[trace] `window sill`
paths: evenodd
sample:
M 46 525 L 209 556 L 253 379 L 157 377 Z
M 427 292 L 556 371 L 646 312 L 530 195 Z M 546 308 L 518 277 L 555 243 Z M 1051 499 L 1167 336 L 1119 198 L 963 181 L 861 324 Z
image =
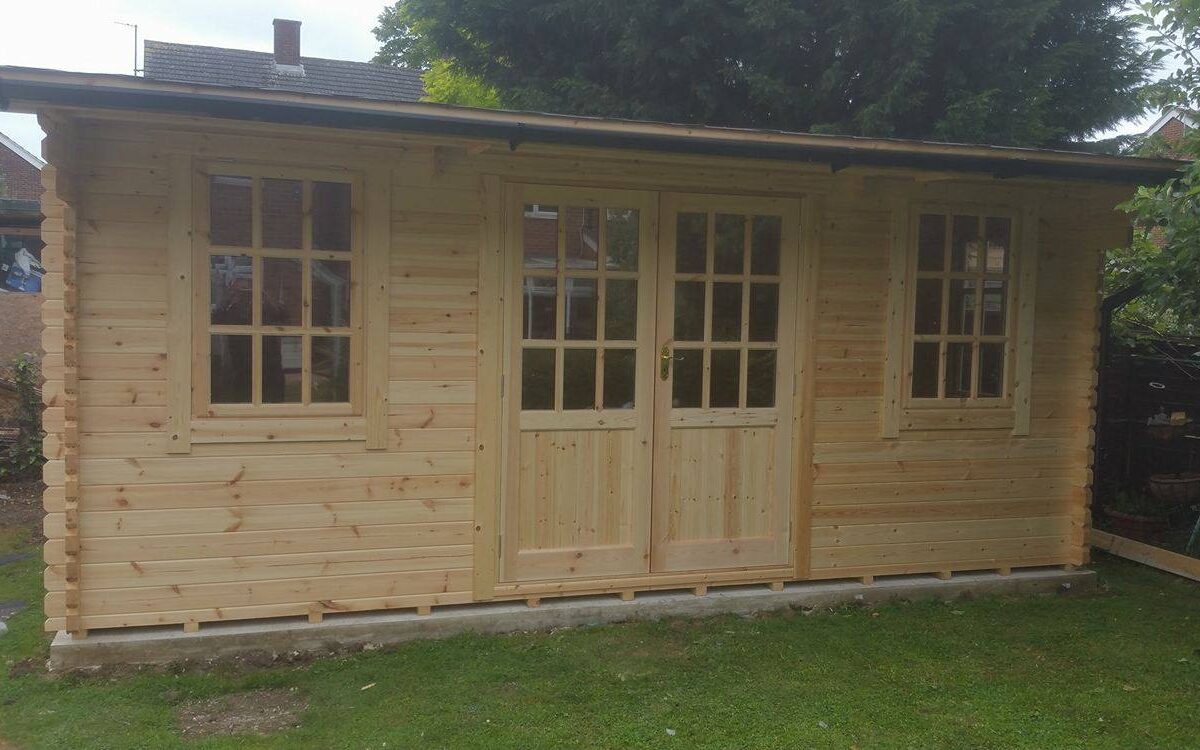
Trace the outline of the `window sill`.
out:
M 191 442 L 198 444 L 221 443 L 342 442 L 364 441 L 366 437 L 366 419 L 360 416 L 315 416 L 280 418 L 271 417 L 251 418 L 225 418 L 217 417 L 195 418 L 191 419 Z

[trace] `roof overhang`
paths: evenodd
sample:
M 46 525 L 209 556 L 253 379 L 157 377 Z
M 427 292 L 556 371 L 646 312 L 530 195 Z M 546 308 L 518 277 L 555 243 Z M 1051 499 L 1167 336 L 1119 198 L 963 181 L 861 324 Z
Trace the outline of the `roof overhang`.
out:
M 123 75 L 89 74 L 0 66 L 0 108 L 29 112 L 51 107 L 141 111 L 347 129 L 406 132 L 454 137 L 502 139 L 515 149 L 525 142 L 632 149 L 649 151 L 771 159 L 828 164 L 833 171 L 856 165 L 990 174 L 999 178 L 1032 177 L 1093 180 L 1129 184 L 1155 184 L 1176 175 L 1185 163 L 1177 161 L 1046 150 L 711 127 L 470 108 L 430 103 L 399 103 L 252 89 L 170 83 Z
M 17 227 L 36 228 L 40 225 L 42 218 L 40 201 L 0 198 L 0 226 L 9 227 Z

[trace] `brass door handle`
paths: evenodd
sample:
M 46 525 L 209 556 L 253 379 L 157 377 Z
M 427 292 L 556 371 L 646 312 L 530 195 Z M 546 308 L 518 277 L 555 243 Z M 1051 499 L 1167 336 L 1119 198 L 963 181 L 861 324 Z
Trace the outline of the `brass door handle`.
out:
M 672 355 L 670 344 L 664 344 L 660 351 L 660 379 L 664 381 L 668 380 L 670 376 L 671 362 L 675 360 L 682 360 L 682 355 Z

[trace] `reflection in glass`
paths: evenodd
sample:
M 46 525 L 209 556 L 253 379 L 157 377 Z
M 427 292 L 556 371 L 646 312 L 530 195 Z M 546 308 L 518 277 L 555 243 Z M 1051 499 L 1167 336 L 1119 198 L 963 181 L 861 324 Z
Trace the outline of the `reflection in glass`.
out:
M 236 335 L 214 334 L 210 338 L 210 401 L 214 404 L 241 404 L 250 403 L 252 399 L 252 337 L 248 335 Z
M 752 226 L 751 273 L 755 275 L 778 275 L 780 267 L 780 258 L 782 219 L 778 216 L 754 216 Z
M 556 316 L 557 279 L 551 278 L 525 277 L 523 285 L 523 335 L 525 339 L 556 339 Z
M 741 351 L 736 349 L 732 350 L 722 350 L 712 350 L 711 358 L 709 406 L 713 408 L 735 408 L 739 406 L 740 366 Z
M 678 213 L 677 218 L 676 259 L 676 273 L 702 273 L 706 271 L 707 240 L 707 215 L 703 213 Z
M 605 339 L 610 341 L 619 340 L 635 340 L 637 320 L 637 280 L 609 279 L 606 282 L 605 324 Z
M 599 250 L 599 208 L 566 207 L 563 213 L 564 228 L 565 266 L 567 270 L 596 270 L 598 266 Z
M 711 340 L 716 341 L 741 341 L 742 307 L 742 297 L 743 285 L 739 283 L 724 283 L 718 282 L 713 284 L 712 335 Z
M 522 350 L 522 375 L 521 392 L 522 410 L 549 410 L 554 408 L 555 353 L 555 349 L 535 349 L 527 348 Z
M 605 349 L 603 355 L 604 359 L 603 370 L 603 408 L 608 409 L 631 409 L 635 407 L 636 365 L 636 349 Z
M 703 376 L 703 350 L 697 349 L 676 349 L 674 352 L 672 388 L 672 404 L 674 408 L 699 408 L 702 404 Z
M 942 280 L 934 278 L 925 278 L 917 280 L 916 293 L 916 300 L 914 332 L 919 335 L 934 334 L 940 334 L 942 321 Z
M 639 211 L 635 209 L 607 209 L 607 249 L 606 266 L 607 270 L 628 271 L 636 271 L 638 267 L 639 239 Z
M 965 398 L 970 396 L 972 377 L 972 345 L 968 343 L 947 343 L 946 350 L 945 398 Z
M 326 182 L 317 181 L 312 184 L 313 249 L 328 251 L 349 251 L 351 247 L 351 187 L 348 183 Z
M 750 350 L 748 354 L 747 373 L 747 401 L 746 406 L 750 408 L 767 408 L 775 406 L 775 389 L 777 352 L 773 350 Z
M 959 272 L 970 271 L 978 271 L 980 267 L 981 243 L 979 236 L 979 222 L 977 217 L 957 215 L 953 217 L 951 253 L 951 271 Z
M 312 355 L 311 376 L 311 401 L 317 403 L 342 403 L 349 402 L 350 338 L 346 336 L 314 336 L 311 340 Z
M 351 325 L 350 304 L 350 263 L 343 261 L 319 261 L 313 261 L 312 270 L 312 325 L 322 327 L 347 327 Z
M 210 320 L 213 325 L 250 325 L 252 321 L 252 259 L 247 256 L 213 255 L 210 259 Z
M 303 340 L 301 336 L 282 336 L 264 335 L 262 339 L 262 403 L 300 403 L 302 399 L 302 380 Z
M 944 271 L 945 263 L 945 248 L 946 216 L 938 214 L 922 214 L 919 221 L 918 238 L 918 270 L 923 271 L 939 272 Z
M 262 245 L 267 248 L 288 249 L 298 249 L 302 247 L 303 225 L 302 191 L 303 183 L 299 180 L 291 180 L 264 178 L 261 183 L 262 197 Z
M 705 299 L 705 282 L 676 282 L 674 306 L 675 310 L 674 333 L 675 339 L 681 341 L 702 341 L 704 334 Z
M 746 219 L 743 215 L 722 214 L 718 213 L 715 218 L 714 272 L 720 274 L 742 274 L 744 270 L 745 232 Z
M 1011 219 L 1004 217 L 987 217 L 985 221 L 985 232 L 987 244 L 986 265 L 986 271 L 990 273 L 1006 273 L 1008 268 L 1009 249 L 1011 245 Z
M 558 236 L 558 207 L 535 204 L 528 204 L 524 207 L 523 222 L 523 247 L 524 267 L 534 269 L 553 269 L 557 267 Z
M 210 179 L 209 199 L 210 203 L 210 241 L 212 245 L 247 247 L 252 246 L 252 179 L 247 177 L 214 175 Z
M 779 285 L 771 283 L 755 283 L 750 285 L 749 322 L 749 340 L 755 342 L 772 342 L 777 340 L 777 334 L 779 299 Z
M 262 259 L 261 312 L 263 326 L 302 326 L 303 298 L 303 268 L 301 260 L 269 257 Z
M 938 398 L 939 360 L 939 344 L 924 342 L 914 344 L 912 371 L 912 397 L 917 398 Z
M 987 280 L 984 283 L 984 296 L 982 330 L 983 335 L 1004 335 L 1006 327 L 1007 283 L 1003 281 Z
M 597 333 L 597 279 L 568 278 L 565 279 L 564 335 L 567 340 L 595 340 Z
M 596 369 L 597 350 L 591 348 L 577 349 L 564 349 L 563 394 L 563 410 L 595 409 Z
M 980 346 L 980 378 L 978 395 L 982 398 L 997 398 L 1003 396 L 1004 362 L 1004 344 L 996 343 L 987 343 Z
M 973 280 L 953 279 L 950 282 L 949 309 L 949 317 L 947 331 L 950 335 L 970 335 L 974 333 L 975 315 L 977 304 L 977 282 Z

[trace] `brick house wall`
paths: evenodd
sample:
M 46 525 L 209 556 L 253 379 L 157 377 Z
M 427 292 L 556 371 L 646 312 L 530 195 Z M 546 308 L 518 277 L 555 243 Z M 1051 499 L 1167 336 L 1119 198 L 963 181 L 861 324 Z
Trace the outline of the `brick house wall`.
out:
M 4 144 L 0 142 L 0 197 L 22 200 L 39 200 L 43 190 L 41 180 L 40 170 Z

